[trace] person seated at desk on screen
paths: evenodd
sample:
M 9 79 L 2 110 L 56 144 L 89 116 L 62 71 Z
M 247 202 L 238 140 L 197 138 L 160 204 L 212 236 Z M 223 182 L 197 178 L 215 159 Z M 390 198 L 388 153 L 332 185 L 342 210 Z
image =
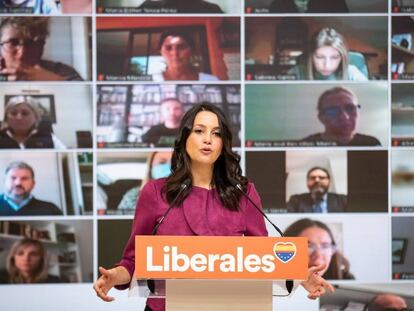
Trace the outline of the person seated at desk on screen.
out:
M 82 80 L 81 76 L 70 66 L 57 62 L 42 59 L 44 48 L 49 31 L 49 17 L 9 17 L 0 17 L 1 21 L 0 26 L 0 45 L 1 47 L 0 74 L 9 81 L 16 81 L 20 80 L 31 81 L 51 81 L 74 80 Z
M 347 198 L 345 195 L 328 192 L 330 184 L 330 173 L 324 168 L 315 166 L 308 170 L 306 177 L 306 181 L 309 191 L 308 193 L 296 194 L 291 196 L 287 204 L 287 213 L 318 213 L 345 212 L 347 205 Z
M 12 10 L 19 9 L 30 8 L 34 11 L 30 12 L 33 14 L 59 14 L 61 13 L 56 4 L 56 0 L 0 0 L 0 9 L 8 9 Z
M 195 45 L 190 33 L 184 29 L 174 29 L 172 30 L 166 31 L 161 34 L 159 45 L 161 55 L 164 59 L 166 63 L 166 67 L 165 71 L 152 75 L 153 81 L 178 80 L 189 80 L 212 81 L 218 80 L 218 78 L 213 75 L 201 72 L 198 71 L 191 62 L 191 59 L 195 49 Z
M 46 283 L 60 283 L 61 281 L 58 276 L 48 274 L 48 264 L 46 252 L 43 245 L 40 241 L 28 238 L 24 238 L 15 242 L 8 253 L 6 265 L 6 270 L 0 270 L 0 284 L 23 284 Z
M 348 7 L 345 0 L 287 0 L 274 0 L 269 7 L 269 12 L 272 13 L 348 13 L 349 11 Z
M 174 205 L 156 233 L 160 235 L 227 236 L 266 236 L 267 232 L 263 217 L 232 183 L 237 182 L 260 207 L 260 199 L 253 184 L 241 175 L 240 156 L 232 150 L 232 134 L 224 113 L 214 105 L 202 104 L 193 107 L 183 117 L 175 144 L 172 159 L 172 172 L 169 177 L 150 181 L 143 188 L 138 201 L 131 235 L 124 252 L 122 259 L 115 268 L 109 269 L 99 268 L 101 276 L 95 283 L 94 288 L 98 296 L 105 301 L 111 301 L 115 298 L 108 295 L 108 291 L 115 286 L 119 289 L 127 289 L 133 276 L 135 257 L 135 235 L 151 235 L 170 204 Z M 310 292 L 309 298 L 315 299 L 334 288 L 317 273 L 326 267 L 322 266 L 309 267 L 307 280 L 301 284 Z M 165 299 L 148 298 L 146 311 L 165 311 Z
M 342 86 L 340 87 L 335 87 L 327 90 L 320 95 L 317 106 L 319 121 L 324 125 L 325 131 L 321 133 L 316 133 L 304 138 L 303 141 L 319 143 L 317 142 L 325 142 L 339 146 L 380 146 L 381 144 L 378 139 L 372 136 L 357 133 L 357 127 L 359 115 L 359 110 L 361 107 L 355 94 L 350 90 Z
M 288 74 L 295 76 L 297 80 L 350 80 L 365 81 L 369 79 L 355 66 L 349 63 L 349 52 L 345 40 L 342 35 L 332 28 L 324 28 L 313 37 L 310 43 L 309 53 L 307 58 L 305 64 L 300 64 L 289 70 Z
M 158 12 L 156 11 L 162 9 L 172 11 L 167 13 L 223 13 L 220 7 L 216 4 L 201 0 L 147 0 L 137 8 L 141 9 L 154 10 L 153 14 Z

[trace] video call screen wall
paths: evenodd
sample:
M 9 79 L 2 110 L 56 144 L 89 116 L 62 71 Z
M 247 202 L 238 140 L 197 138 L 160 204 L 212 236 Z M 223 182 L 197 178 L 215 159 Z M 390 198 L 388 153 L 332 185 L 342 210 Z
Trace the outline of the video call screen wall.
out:
M 208 103 L 221 109 L 229 121 L 234 151 L 240 155 L 243 174 L 253 183 L 260 196 L 263 210 L 283 230 L 301 219 L 321 221 L 332 231 L 336 249 L 351 277 L 331 277 L 332 283 L 352 286 L 385 284 L 414 286 L 414 236 L 412 232 L 414 219 L 414 1 L 358 0 L 315 1 L 261 0 L 156 1 L 152 0 L 50 0 L 37 7 L 12 5 L 12 1 L 0 1 L 0 293 L 14 293 L 13 284 L 22 282 L 10 275 L 9 266 L 21 244 L 30 242 L 42 255 L 44 277 L 36 280 L 53 293 L 59 282 L 74 288 L 83 283 L 90 287 L 99 275 L 98 266 L 111 267 L 119 261 L 128 238 L 141 188 L 149 181 L 169 175 L 172 152 L 182 115 L 197 104 Z M 25 302 L 13 298 L 9 305 L 25 310 Z M 24 192 L 25 202 L 16 203 L 18 191 Z M 33 288 L 32 300 L 39 288 L 25 283 L 21 288 Z M 26 177 L 25 184 L 16 184 L 15 178 Z M 97 299 L 85 301 L 85 305 L 99 303 Z M 272 227 L 268 226 L 269 235 L 277 236 Z M 180 38 L 177 44 L 170 36 Z M 309 305 L 302 310 L 314 310 Z

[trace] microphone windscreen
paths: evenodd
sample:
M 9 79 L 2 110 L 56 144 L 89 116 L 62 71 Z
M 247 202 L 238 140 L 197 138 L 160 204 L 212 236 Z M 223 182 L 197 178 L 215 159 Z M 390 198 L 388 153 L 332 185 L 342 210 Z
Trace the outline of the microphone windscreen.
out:
M 184 190 L 184 189 L 189 187 L 191 184 L 191 180 L 192 179 L 189 178 L 185 179 L 181 185 L 181 189 Z

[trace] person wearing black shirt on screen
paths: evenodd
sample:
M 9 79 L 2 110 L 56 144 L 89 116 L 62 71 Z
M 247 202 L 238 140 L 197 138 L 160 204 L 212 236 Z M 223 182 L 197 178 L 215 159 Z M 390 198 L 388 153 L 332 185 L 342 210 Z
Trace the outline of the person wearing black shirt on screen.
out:
M 160 113 L 161 119 L 163 123 L 152 126 L 142 137 L 143 142 L 151 144 L 157 146 L 161 146 L 168 147 L 172 146 L 175 139 L 178 134 L 179 127 L 182 117 L 184 114 L 184 109 L 182 103 L 176 98 L 165 98 L 160 105 Z
M 62 211 L 53 203 L 36 199 L 31 193 L 35 185 L 35 180 L 33 168 L 25 162 L 13 162 L 8 165 L 5 171 L 4 193 L 0 195 L 0 216 L 25 216 L 34 215 L 38 216 L 53 215 L 62 215 Z
M 317 106 L 318 112 L 318 119 L 325 126 L 325 131 L 321 133 L 316 133 L 304 138 L 303 141 L 310 142 L 326 142 L 338 146 L 380 146 L 381 144 L 377 138 L 368 135 L 360 134 L 356 132 L 359 114 L 359 110 L 361 107 L 358 103 L 356 95 L 349 89 L 342 87 L 335 87 L 325 91 L 319 98 Z
M 206 1 L 200 0 L 147 0 L 137 8 L 147 10 L 154 10 L 153 14 L 158 12 L 156 11 L 162 9 L 178 13 L 223 13 L 222 9 L 218 5 L 210 3 Z
M 269 12 L 272 13 L 348 13 L 349 11 L 348 7 L 345 0 L 287 0 L 274 0 L 269 7 Z

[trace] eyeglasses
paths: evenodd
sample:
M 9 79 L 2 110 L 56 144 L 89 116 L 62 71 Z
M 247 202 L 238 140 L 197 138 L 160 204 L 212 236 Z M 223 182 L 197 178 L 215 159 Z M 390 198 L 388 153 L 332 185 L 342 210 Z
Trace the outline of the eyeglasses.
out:
M 348 104 L 347 104 L 342 107 L 337 106 L 333 106 L 324 108 L 321 110 L 323 114 L 327 117 L 332 118 L 336 118 L 340 116 L 341 112 L 345 112 L 347 115 L 352 116 L 356 115 L 357 109 L 360 109 L 361 107 L 360 105 Z
M 321 252 L 333 252 L 336 250 L 336 246 L 334 244 L 330 243 L 326 243 L 316 244 L 309 242 L 308 245 L 308 253 L 311 254 L 318 250 Z
M 6 41 L 0 42 L 0 45 L 5 49 L 9 51 L 14 51 L 24 46 L 30 48 L 37 48 L 41 47 L 45 44 L 45 40 L 41 40 L 37 39 L 33 40 L 34 39 L 24 39 L 12 38 Z

